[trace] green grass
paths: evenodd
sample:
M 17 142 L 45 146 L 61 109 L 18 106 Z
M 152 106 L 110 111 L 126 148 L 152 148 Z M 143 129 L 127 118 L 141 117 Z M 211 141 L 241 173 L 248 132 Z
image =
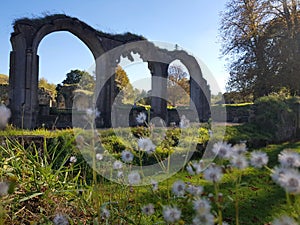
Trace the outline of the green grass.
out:
M 74 130 L 65 130 L 53 132 L 41 129 L 36 131 L 14 130 L 0 131 L 0 134 L 3 138 L 0 147 L 0 179 L 12 183 L 16 183 L 16 187 L 12 193 L 1 197 L 0 212 L 4 214 L 5 224 L 52 224 L 53 217 L 58 213 L 63 213 L 68 217 L 70 224 L 96 224 L 95 219 L 102 224 L 165 224 L 161 211 L 164 205 L 176 205 L 182 209 L 182 217 L 178 224 L 190 224 L 194 215 L 191 197 L 175 197 L 171 192 L 172 184 L 179 179 L 187 183 L 204 186 L 203 197 L 208 197 L 209 193 L 214 193 L 213 185 L 203 179 L 202 174 L 191 176 L 184 169 L 159 184 L 159 191 L 153 192 L 150 186 L 132 187 L 112 182 L 101 176 L 97 175 L 97 185 L 92 185 L 92 170 L 85 162 L 80 152 L 75 145 Z M 249 168 L 242 171 L 242 180 L 238 191 L 240 224 L 247 225 L 267 224 L 280 215 L 290 213 L 291 209 L 287 207 L 285 192 L 272 181 L 268 170 Z M 235 208 L 233 199 L 235 195 L 235 179 L 241 171 L 234 170 L 226 173 L 220 184 L 220 191 L 224 196 L 222 204 L 223 208 L 223 220 L 235 225 Z M 235 126 L 237 127 L 227 127 L 225 139 L 233 143 L 239 140 L 250 140 L 265 138 L 261 132 L 254 132 L 254 127 Z M 283 149 L 290 148 L 300 153 L 300 141 L 256 147 L 252 145 L 249 151 L 258 149 L 267 153 L 270 159 L 268 165 L 271 169 L 277 165 L 277 156 Z M 35 143 L 25 144 L 10 137 L 23 136 L 44 136 L 44 143 L 42 150 L 42 154 Z M 141 213 L 141 206 L 152 202 L 156 209 L 155 214 L 149 217 Z M 110 210 L 111 216 L 107 221 L 99 218 L 101 206 Z M 100 131 L 100 137 L 111 137 L 115 134 L 111 129 Z M 69 163 L 69 158 L 75 155 L 78 161 L 73 164 Z M 214 213 L 216 210 L 216 204 L 212 203 Z M 121 130 L 117 132 L 129 132 L 129 129 Z M 190 141 L 189 136 L 186 141 Z

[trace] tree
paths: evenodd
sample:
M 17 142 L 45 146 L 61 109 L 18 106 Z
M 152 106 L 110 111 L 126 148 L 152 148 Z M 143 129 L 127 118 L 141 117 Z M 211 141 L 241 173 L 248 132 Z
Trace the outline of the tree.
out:
M 62 82 L 64 85 L 69 84 L 77 84 L 79 85 L 81 89 L 86 90 L 90 90 L 88 91 L 94 90 L 95 86 L 95 80 L 94 76 L 90 75 L 87 71 L 84 71 L 77 69 L 73 70 L 70 71 L 70 72 L 66 74 L 66 78 Z
M 49 83 L 47 79 L 42 77 L 42 78 L 39 79 L 39 85 L 38 83 L 39 88 L 43 88 L 47 91 L 48 91 L 50 95 L 51 95 L 54 100 L 55 97 L 57 92 L 56 91 L 56 85 L 52 83 Z
M 167 88 L 168 98 L 171 102 L 172 106 L 177 106 L 175 105 L 179 103 L 184 104 L 189 104 L 189 96 L 188 98 L 190 91 L 190 85 L 188 77 L 188 74 L 186 73 L 181 65 L 176 65 L 174 64 L 169 67 L 168 71 L 168 75 Z
M 117 96 L 119 94 L 123 95 L 121 97 L 123 103 L 133 103 L 135 97 L 134 95 L 134 91 L 132 85 L 131 85 L 127 74 L 123 69 L 122 67 L 118 65 L 115 71 L 115 96 Z
M 0 75 L 0 84 L 8 84 L 9 78 L 7 75 L 1 74 Z
M 226 6 L 226 10 L 222 15 L 222 24 L 220 31 L 223 43 L 222 55 L 229 57 L 230 62 L 229 66 L 230 76 L 227 85 L 227 91 L 235 91 L 246 96 L 253 94 L 254 98 L 266 95 L 273 92 L 276 92 L 285 87 L 288 87 L 292 93 L 299 93 L 299 87 L 300 83 L 296 71 L 299 70 L 299 43 L 300 39 L 299 32 L 299 4 L 294 0 L 230 0 Z

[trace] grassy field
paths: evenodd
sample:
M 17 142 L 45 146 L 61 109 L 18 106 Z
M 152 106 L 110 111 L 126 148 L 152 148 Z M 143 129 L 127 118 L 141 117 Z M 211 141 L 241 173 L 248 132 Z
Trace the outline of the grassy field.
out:
M 267 153 L 269 160 L 267 166 L 260 169 L 248 166 L 239 169 L 232 166 L 229 160 L 215 159 L 215 163 L 222 169 L 223 178 L 216 182 L 212 182 L 205 178 L 205 171 L 197 172 L 183 168 L 169 178 L 157 183 L 153 181 L 148 185 L 138 186 L 139 179 L 131 183 L 122 182 L 116 183 L 98 174 L 87 164 L 82 152 L 78 150 L 78 145 L 82 144 L 86 148 L 97 148 L 97 140 L 93 139 L 88 143 L 80 141 L 74 130 L 67 130 L 52 132 L 44 130 L 30 131 L 7 130 L 0 133 L 2 142 L 0 146 L 0 196 L 1 200 L 0 211 L 0 224 L 201 224 L 194 219 L 202 217 L 195 208 L 195 201 L 206 198 L 211 208 L 206 212 L 214 218 L 213 223 L 208 220 L 204 224 L 240 224 L 246 225 L 269 224 L 276 218 L 285 215 L 299 219 L 300 198 L 293 194 L 286 194 L 285 190 L 274 182 L 270 175 L 274 167 L 279 165 L 278 154 L 285 149 L 291 149 L 296 152 L 300 153 L 300 141 L 272 144 L 265 142 L 260 146 L 262 140 L 268 137 L 258 133 L 251 134 L 251 127 L 228 127 L 224 140 L 236 145 L 239 140 L 250 140 L 249 150 L 244 155 L 249 159 L 251 152 L 258 150 Z M 91 160 L 92 167 L 104 163 L 101 157 L 111 154 L 121 161 L 122 157 L 121 152 L 128 148 L 126 144 L 114 137 L 112 130 L 106 130 L 97 134 L 97 138 L 102 137 L 106 142 L 106 147 L 110 152 L 98 152 L 101 156 L 97 155 L 97 151 L 90 153 L 99 160 Z M 145 163 L 150 159 L 157 159 L 154 152 L 155 157 L 142 155 L 142 160 L 135 160 L 128 162 L 129 168 L 131 163 L 139 165 Z M 184 184 L 183 192 L 178 193 L 174 188 L 174 183 Z M 159 149 L 171 149 L 175 145 L 171 141 L 166 143 Z M 41 144 L 32 143 L 31 136 L 41 136 Z M 194 161 L 187 162 L 186 165 L 192 165 L 194 169 L 200 158 L 193 157 Z M 129 149 L 135 159 L 140 159 L 141 155 L 133 149 Z M 176 149 L 160 153 L 167 159 Z M 197 194 L 189 191 L 191 187 L 200 187 Z M 179 132 L 173 130 L 169 135 L 174 139 Z M 202 128 L 201 132 L 202 138 L 205 133 Z M 137 133 L 142 131 L 137 130 L 130 132 Z M 125 174 L 133 171 L 121 171 Z M 186 134 L 186 141 L 191 141 Z M 14 137 L 25 137 L 20 140 Z M 139 170 L 141 180 L 143 176 Z

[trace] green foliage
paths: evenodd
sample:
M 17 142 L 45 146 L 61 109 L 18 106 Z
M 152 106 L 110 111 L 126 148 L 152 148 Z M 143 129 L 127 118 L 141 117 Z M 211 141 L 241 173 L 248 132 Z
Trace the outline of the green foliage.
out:
M 42 78 L 44 77 L 40 78 L 39 83 L 39 88 L 43 88 L 50 93 L 50 94 L 54 99 L 55 97 L 57 92 L 56 89 L 56 85 L 52 83 L 49 83 L 46 78 Z
M 8 76 L 4 74 L 0 74 L 0 84 L 8 84 L 9 80 L 9 77 Z
M 68 74 L 67 72 L 66 77 L 62 82 L 64 85 L 69 84 L 79 84 L 80 88 L 84 90 L 93 91 L 95 87 L 95 78 L 86 71 L 82 71 L 78 69 L 74 70 L 71 70 Z
M 275 140 L 281 141 L 290 139 L 295 137 L 297 129 L 297 113 L 299 113 L 297 107 L 297 103 L 299 104 L 300 100 L 296 97 L 285 97 L 278 95 L 271 95 L 263 97 L 256 100 L 255 103 L 253 123 L 261 130 L 269 133 L 273 135 Z
M 124 143 L 121 138 L 114 135 L 110 136 L 102 137 L 101 139 L 101 143 L 108 152 L 113 153 L 121 153 L 124 149 L 125 151 L 126 147 Z
M 173 182 L 181 180 L 187 184 L 204 186 L 204 191 L 201 197 L 208 198 L 208 194 L 214 192 L 214 185 L 204 180 L 202 175 L 191 176 L 185 171 L 180 171 L 168 179 L 159 183 L 158 191 L 152 191 L 151 186 L 128 186 L 111 182 L 99 177 L 99 185 L 90 185 L 92 170 L 84 161 L 74 142 L 73 130 L 51 132 L 42 130 L 30 131 L 15 130 L 1 131 L 0 160 L 0 180 L 8 180 L 16 182 L 15 189 L 5 196 L 0 196 L 2 205 L 6 212 L 1 216 L 5 219 L 5 224 L 53 224 L 53 218 L 58 213 L 64 213 L 71 224 L 97 224 L 96 220 L 100 215 L 99 209 L 106 207 L 110 212 L 110 216 L 107 220 L 101 219 L 99 224 L 128 224 L 129 220 L 133 224 L 165 224 L 161 213 L 163 205 L 175 205 L 182 210 L 181 221 L 177 224 L 191 224 L 194 214 L 191 194 L 181 197 L 174 196 L 171 190 Z M 233 223 L 235 204 L 231 197 L 238 193 L 240 209 L 240 224 L 250 225 L 267 224 L 280 215 L 289 213 L 296 209 L 287 208 L 284 190 L 273 182 L 267 170 L 249 168 L 242 171 L 234 169 L 225 173 L 223 180 L 219 183 L 219 187 L 224 196 L 222 200 L 224 221 Z M 239 142 L 238 139 L 262 136 L 254 125 L 228 126 L 225 139 Z M 278 153 L 287 148 L 300 152 L 300 142 L 275 145 L 270 145 L 259 150 L 266 152 L 270 159 L 268 166 L 273 167 L 277 165 Z M 152 202 L 155 208 L 155 213 L 151 216 L 144 215 L 141 211 L 141 207 Z M 208 132 L 206 128 L 202 127 L 198 129 L 199 138 L 198 142 L 205 142 L 208 137 Z M 99 131 L 100 139 L 107 138 L 115 134 L 112 128 Z M 171 153 L 176 154 L 171 147 L 165 148 L 158 147 L 157 152 L 164 157 Z M 30 142 L 29 135 L 34 136 L 45 136 L 41 145 Z M 144 154 L 142 161 L 143 165 L 155 163 L 156 158 Z M 180 137 L 180 129 L 172 129 L 166 134 L 172 139 Z M 24 141 L 19 142 L 11 136 L 11 134 L 17 135 L 28 134 L 22 137 Z M 236 189 L 235 183 L 237 178 L 242 173 L 241 185 Z M 72 164 L 69 160 L 71 156 L 77 156 L 77 162 Z M 211 209 L 215 212 L 217 208 L 213 199 Z M 90 133 L 83 134 L 86 143 Z M 128 128 L 124 128 L 124 133 L 132 131 Z M 273 207 L 265 207 L 267 201 Z M 110 140 L 116 142 L 116 136 Z M 188 130 L 181 130 L 181 132 L 191 132 Z M 117 132 L 122 132 L 122 129 L 117 129 Z M 25 146 L 26 139 L 29 144 Z M 219 135 L 215 132 L 212 136 Z M 114 155 L 119 158 L 119 153 Z

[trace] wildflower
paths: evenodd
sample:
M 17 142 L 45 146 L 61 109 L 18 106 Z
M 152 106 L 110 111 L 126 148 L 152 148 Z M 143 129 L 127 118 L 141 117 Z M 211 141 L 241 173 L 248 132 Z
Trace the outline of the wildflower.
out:
M 79 145 L 83 145 L 84 143 L 84 137 L 82 135 L 78 135 L 77 137 L 76 135 L 76 143 Z
M 234 155 L 230 160 L 231 163 L 233 167 L 235 167 L 239 169 L 244 169 L 248 167 L 248 162 L 245 156 L 243 155 Z
M 69 160 L 71 164 L 72 163 L 76 163 L 77 162 L 77 158 L 75 156 L 71 156 Z
M 192 195 L 195 196 L 199 196 L 201 195 L 203 191 L 203 187 L 201 186 L 195 186 L 190 184 L 190 185 L 187 186 L 186 191 Z
M 130 151 L 124 150 L 123 152 L 122 150 L 121 157 L 123 161 L 123 162 L 128 163 L 132 162 L 134 156 L 133 155 Z
M 282 217 L 275 219 L 272 223 L 272 225 L 297 225 L 297 223 L 293 218 L 286 216 L 282 216 Z
M 122 169 L 123 165 L 121 161 L 117 160 L 113 163 L 113 167 L 115 170 L 119 170 Z
M 142 207 L 142 211 L 145 215 L 149 216 L 153 214 L 154 214 L 154 205 L 150 203 L 151 204 L 146 205 Z
M 99 153 L 97 153 L 95 157 L 96 157 L 96 160 L 101 161 L 103 158 L 103 154 Z
M 203 160 L 199 160 L 199 162 L 197 163 L 193 163 L 192 166 L 194 169 L 196 174 L 199 174 L 204 170 L 205 166 L 203 162 Z
M 0 196 L 7 195 L 8 193 L 9 188 L 9 184 L 6 182 L 0 182 Z
M 108 219 L 110 216 L 110 212 L 106 207 L 102 207 L 104 208 L 101 208 L 101 218 L 104 219 Z
M 194 201 L 193 202 L 193 209 L 196 211 L 197 215 L 204 215 L 209 213 L 211 208 L 211 206 L 209 202 L 205 199 L 198 199 Z
M 10 109 L 5 106 L 6 105 L 1 104 L 0 107 L 0 129 L 4 129 L 7 125 L 8 121 L 11 116 L 11 112 Z
M 147 117 L 145 113 L 141 112 L 140 112 L 136 118 L 137 123 L 139 124 L 143 124 L 146 120 Z
M 299 194 L 300 192 L 300 174 L 298 170 L 290 169 L 286 169 L 284 172 L 279 175 L 279 179 L 278 182 L 280 186 L 284 188 L 287 192 L 294 194 Z
M 210 213 L 203 215 L 197 215 L 193 220 L 193 225 L 200 225 L 198 224 L 205 225 L 214 225 L 214 219 L 215 219 L 213 215 Z
M 209 181 L 216 182 L 220 181 L 223 175 L 222 173 L 222 169 L 218 166 L 214 164 L 210 165 L 204 172 L 204 178 Z
M 148 154 L 152 154 L 155 150 L 156 146 L 153 143 L 149 138 L 140 138 L 138 141 L 138 145 L 139 149 L 144 151 L 148 153 Z
M 67 225 L 69 224 L 68 220 L 65 215 L 64 215 L 60 213 L 58 214 L 56 214 L 53 220 L 53 223 L 56 225 Z
M 213 146 L 212 150 L 217 156 L 221 158 L 228 159 L 230 156 L 230 151 L 232 147 L 231 145 L 225 142 L 220 141 L 220 142 L 215 143 Z
M 291 150 L 292 149 L 285 149 L 278 155 L 278 159 L 280 163 L 283 167 L 300 167 L 300 154 Z
M 236 155 L 240 155 L 244 154 L 247 150 L 247 147 L 245 142 L 242 142 L 242 143 L 234 145 L 232 148 L 232 152 Z
M 123 171 L 118 171 L 117 174 L 117 178 L 123 178 L 123 174 L 124 176 Z
M 282 167 L 275 167 L 273 170 L 273 171 L 271 175 L 272 178 L 274 182 L 280 185 L 280 180 L 283 175 L 287 172 L 287 169 Z
M 172 192 L 177 196 L 183 196 L 185 193 L 185 183 L 183 181 L 179 180 L 179 181 L 174 182 L 172 189 Z
M 195 173 L 194 169 L 191 165 L 187 165 L 186 168 L 187 171 L 189 175 L 195 175 Z
M 256 167 L 257 168 L 261 168 L 266 165 L 267 165 L 268 161 L 268 157 L 266 153 L 265 152 L 257 151 L 253 151 L 251 154 L 250 162 L 252 166 Z
M 181 216 L 181 210 L 180 210 L 176 207 L 164 206 L 163 209 L 163 216 L 165 221 L 168 222 L 173 223 L 179 220 Z
M 140 174 L 136 171 L 132 171 L 128 176 L 128 183 L 131 185 L 139 184 L 141 180 Z
M 182 114 L 181 119 L 179 123 L 179 127 L 182 128 L 186 128 L 190 126 L 190 121 L 185 117 L 187 116 L 183 115 Z
M 152 190 L 154 191 L 158 190 L 158 182 L 154 180 L 151 180 Z

